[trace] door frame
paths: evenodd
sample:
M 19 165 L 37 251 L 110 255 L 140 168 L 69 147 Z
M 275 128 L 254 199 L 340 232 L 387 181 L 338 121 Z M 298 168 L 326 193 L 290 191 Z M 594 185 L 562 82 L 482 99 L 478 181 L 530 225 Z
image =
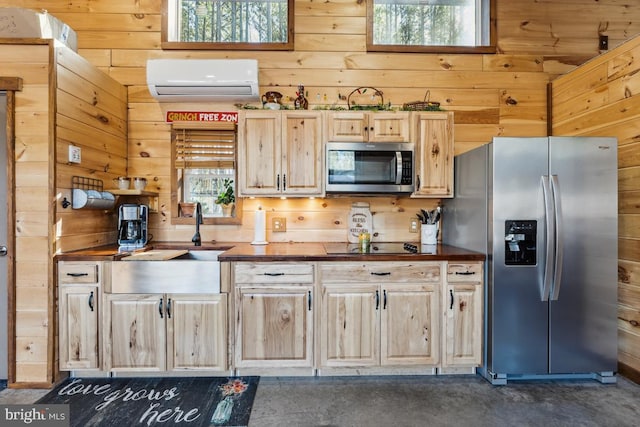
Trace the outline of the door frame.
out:
M 15 348 L 16 328 L 16 303 L 15 280 L 15 164 L 15 92 L 22 90 L 23 80 L 18 77 L 0 77 L 0 91 L 6 91 L 6 135 L 7 165 L 6 169 L 7 179 L 7 223 L 0 226 L 6 226 L 7 230 L 7 307 L 8 317 L 7 321 L 8 335 L 7 351 L 8 357 L 8 385 L 14 384 L 16 380 Z

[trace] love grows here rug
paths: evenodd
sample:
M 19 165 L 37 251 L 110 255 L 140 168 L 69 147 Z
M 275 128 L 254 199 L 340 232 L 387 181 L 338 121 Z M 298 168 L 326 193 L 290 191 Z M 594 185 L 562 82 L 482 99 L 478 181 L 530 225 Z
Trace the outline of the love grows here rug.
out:
M 248 426 L 251 409 L 260 377 L 182 377 L 180 378 L 68 378 L 39 400 L 36 404 L 70 404 L 70 426 L 119 426 L 193 426 Z

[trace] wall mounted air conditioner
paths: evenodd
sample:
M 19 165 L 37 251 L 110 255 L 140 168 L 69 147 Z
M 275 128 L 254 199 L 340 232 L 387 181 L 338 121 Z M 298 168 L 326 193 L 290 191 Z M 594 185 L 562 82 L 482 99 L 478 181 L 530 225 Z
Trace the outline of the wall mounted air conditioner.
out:
M 150 94 L 160 101 L 167 102 L 233 101 L 238 102 L 255 101 L 259 99 L 258 72 L 257 60 L 243 59 L 239 60 L 197 59 L 148 59 L 147 64 L 147 82 Z

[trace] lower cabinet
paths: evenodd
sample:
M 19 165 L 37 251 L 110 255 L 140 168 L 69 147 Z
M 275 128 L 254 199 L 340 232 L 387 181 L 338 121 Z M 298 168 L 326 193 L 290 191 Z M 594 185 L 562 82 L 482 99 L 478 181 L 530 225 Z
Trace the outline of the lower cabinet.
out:
M 439 362 L 440 348 L 439 335 L 439 294 L 442 264 L 437 262 L 407 264 L 390 262 L 373 262 L 365 264 L 344 263 L 320 263 L 320 272 L 322 293 L 319 348 L 320 354 L 319 368 L 375 366 L 436 366 Z
M 461 367 L 476 367 L 482 365 L 483 323 L 484 310 L 483 263 L 449 263 L 447 267 L 447 281 L 443 297 L 444 317 L 443 335 L 444 343 L 444 350 L 443 369 Z
M 313 373 L 313 322 L 314 265 L 305 263 L 237 263 L 234 268 L 235 284 L 235 304 L 236 316 L 234 354 L 234 366 L 242 373 L 252 372 L 266 374 L 275 369 L 280 373 L 309 375 Z
M 105 334 L 104 341 L 105 369 L 113 372 L 124 371 L 146 372 L 167 371 L 227 371 L 227 323 L 226 294 L 105 294 L 105 303 L 103 319 Z
M 60 261 L 58 265 L 58 313 L 59 335 L 59 368 L 64 371 L 79 370 L 99 371 L 101 367 L 99 339 L 99 323 L 103 262 L 64 262 Z

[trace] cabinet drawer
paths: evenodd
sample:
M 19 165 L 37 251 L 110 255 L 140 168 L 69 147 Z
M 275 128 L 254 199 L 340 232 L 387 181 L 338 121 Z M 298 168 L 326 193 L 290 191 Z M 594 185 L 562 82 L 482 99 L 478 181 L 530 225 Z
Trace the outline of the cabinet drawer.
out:
M 323 283 L 329 283 L 362 282 L 366 283 L 395 282 L 436 282 L 440 281 L 440 276 L 441 264 L 433 262 L 425 263 L 370 262 L 366 264 L 356 263 L 342 263 L 320 264 L 320 271 Z
M 314 283 L 314 270 L 312 264 L 305 264 L 297 263 L 293 264 L 283 263 L 240 263 L 235 265 L 235 283 L 254 283 L 273 284 L 296 283 Z
M 447 282 L 479 282 L 483 281 L 483 274 L 482 263 L 449 263 L 447 269 Z
M 98 283 L 99 278 L 98 275 L 98 264 L 94 263 L 62 262 L 58 262 L 58 276 L 59 284 L 69 284 L 80 283 L 84 284 L 91 283 Z

